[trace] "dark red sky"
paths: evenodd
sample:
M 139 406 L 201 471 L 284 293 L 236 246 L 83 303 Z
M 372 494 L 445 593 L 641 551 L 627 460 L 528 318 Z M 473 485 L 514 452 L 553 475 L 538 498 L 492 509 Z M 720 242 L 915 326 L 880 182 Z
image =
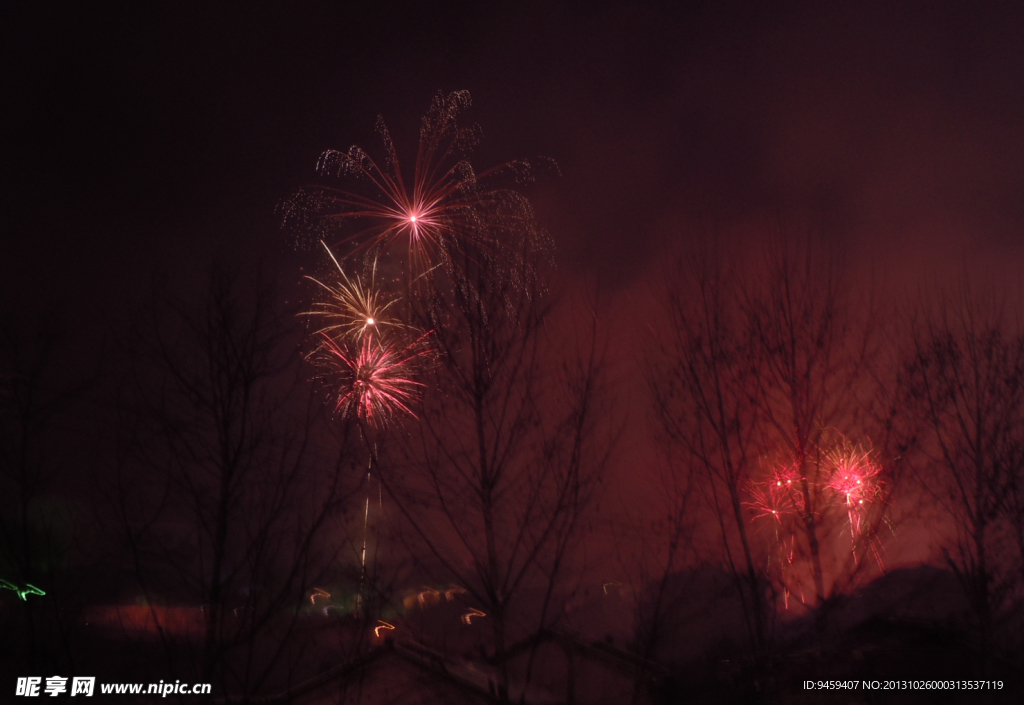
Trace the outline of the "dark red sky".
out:
M 559 277 L 603 285 L 607 330 L 612 331 L 612 386 L 624 430 L 601 507 L 614 516 L 659 499 L 651 468 L 662 460 L 644 423 L 650 408 L 638 366 L 654 274 L 681 244 L 707 237 L 757 238 L 776 219 L 819 233 L 846 249 L 852 262 L 878 264 L 891 286 L 928 286 L 973 259 L 1021 281 L 1024 259 L 1024 7 L 1020 1 L 784 0 L 756 3 L 715 0 L 659 3 L 473 0 L 390 3 L 380 0 L 250 3 L 133 0 L 129 2 L 7 2 L 0 10 L 0 99 L 3 109 L 0 203 L 0 323 L 10 309 L 34 314 L 55 304 L 86 338 L 89 362 L 124 321 L 125 307 L 147 293 L 150 274 L 165 268 L 183 288 L 202 281 L 213 254 L 268 263 L 285 282 L 297 282 L 318 255 L 293 251 L 274 211 L 280 201 L 315 178 L 314 168 L 321 150 L 359 144 L 376 151 L 375 119 L 383 114 L 405 155 L 412 153 L 420 117 L 436 92 L 468 88 L 475 104 L 466 117 L 484 128 L 477 167 L 538 154 L 556 159 L 562 175 L 541 180 L 530 189 L 541 218 L 558 245 Z M 892 541 L 891 562 L 924 558 L 933 548 L 920 523 Z
M 485 129 L 478 165 L 538 154 L 556 158 L 564 175 L 536 185 L 535 201 L 558 243 L 562 272 L 595 275 L 615 290 L 640 280 L 661 252 L 705 222 L 724 231 L 776 211 L 902 266 L 919 258 L 931 269 L 978 250 L 1010 263 L 1020 260 L 1024 213 L 1024 16 L 1019 3 L 792 2 L 751 4 L 718 1 L 705 3 L 576 3 L 571 9 L 542 2 L 282 3 L 252 8 L 249 3 L 35 3 L 3 10 L 4 179 L 0 293 L 8 306 L 54 297 L 87 316 L 136 289 L 156 265 L 166 262 L 177 271 L 201 267 L 210 251 L 258 255 L 296 266 L 272 213 L 276 202 L 310 179 L 320 150 L 357 143 L 375 147 L 374 118 L 381 112 L 407 146 L 434 91 L 469 88 L 476 103 L 469 117 Z

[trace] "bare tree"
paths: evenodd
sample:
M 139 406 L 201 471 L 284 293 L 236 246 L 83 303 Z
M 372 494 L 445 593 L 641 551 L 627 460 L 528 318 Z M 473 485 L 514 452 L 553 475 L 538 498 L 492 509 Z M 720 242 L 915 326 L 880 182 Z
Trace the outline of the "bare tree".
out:
M 1002 307 L 995 299 L 976 298 L 964 283 L 956 295 L 943 298 L 937 314 L 923 315 L 913 329 L 911 348 L 903 370 L 904 410 L 909 421 L 907 435 L 920 454 L 916 475 L 952 524 L 943 546 L 946 562 L 958 577 L 976 619 L 983 670 L 989 661 L 996 622 L 1004 613 L 1012 576 L 1002 544 L 1009 539 L 1005 510 L 1017 496 L 1020 452 L 1024 439 L 1024 339 L 1006 326 Z
M 134 372 L 122 395 L 122 429 L 116 487 L 112 493 L 135 578 L 154 611 L 153 620 L 171 657 L 183 659 L 204 681 L 221 683 L 222 692 L 252 694 L 275 678 L 285 678 L 301 652 L 294 638 L 297 610 L 329 555 L 324 555 L 326 526 L 345 506 L 350 478 L 344 427 L 339 437 L 324 420 L 321 405 L 301 382 L 295 320 L 262 277 L 252 283 L 214 265 L 202 301 L 166 300 L 158 291 L 136 319 L 126 346 Z M 155 607 L 163 599 L 202 604 L 203 624 L 183 649 L 165 633 Z
M 767 585 L 762 552 L 753 543 L 744 502 L 758 457 L 756 409 L 752 401 L 757 385 L 755 351 L 739 296 L 739 277 L 719 251 L 706 250 L 678 262 L 662 295 L 666 324 L 655 328 L 655 359 L 648 362 L 647 371 L 658 426 L 668 444 L 668 455 L 673 458 L 672 447 L 682 448 L 681 467 L 672 467 L 666 496 L 679 498 L 669 514 L 677 528 L 690 509 L 687 505 L 690 469 L 715 523 L 727 567 L 734 580 L 753 654 L 758 661 L 764 658 L 770 639 L 770 613 L 764 596 Z
M 668 454 L 675 458 L 677 483 L 682 487 L 692 480 L 717 531 L 717 546 L 738 594 L 756 674 L 763 674 L 769 657 L 778 598 L 789 609 L 791 592 L 816 610 L 818 633 L 823 636 L 830 601 L 873 567 L 884 570 L 881 544 L 895 485 L 895 471 L 874 448 L 869 436 L 883 429 L 874 398 L 879 386 L 871 305 L 854 312 L 849 289 L 833 254 L 810 238 L 785 238 L 779 234 L 760 249 L 709 248 L 688 255 L 672 272 L 662 298 L 665 324 L 654 329 L 655 351 L 647 369 L 658 428 Z M 882 432 L 880 447 L 888 448 L 888 439 Z
M 775 463 L 792 467 L 793 490 L 787 494 L 797 513 L 790 553 L 808 564 L 816 606 L 822 605 L 837 592 L 844 590 L 867 563 L 864 557 L 878 537 L 877 529 L 884 518 L 888 500 L 880 502 L 860 534 L 865 540 L 853 543 L 853 551 L 825 550 L 845 520 L 841 494 L 834 485 L 836 467 L 827 454 L 844 437 L 864 435 L 875 376 L 872 369 L 875 352 L 873 330 L 879 326 L 870 300 L 858 308 L 860 316 L 853 315 L 852 293 L 843 276 L 836 255 L 809 237 L 789 241 L 778 238 L 770 240 L 745 289 L 744 302 L 756 364 L 756 392 L 751 399 L 759 415 L 761 452 L 766 458 L 776 454 Z M 829 556 L 831 567 L 822 559 Z
M 430 377 L 420 418 L 409 426 L 405 451 L 409 472 L 386 483 L 424 554 L 444 578 L 458 584 L 481 615 L 473 624 L 475 630 L 488 630 L 485 655 L 497 668 L 496 694 L 502 702 L 512 700 L 510 654 L 555 625 L 572 584 L 570 561 L 609 446 L 595 441 L 601 356 L 592 335 L 579 351 L 559 356 L 551 332 L 545 329 L 551 306 L 540 285 L 540 253 L 526 246 L 522 258 L 498 268 L 467 254 L 445 285 L 432 287 L 420 312 L 437 345 L 437 364 Z M 534 667 L 533 648 L 525 666 L 517 673 L 523 698 Z
M 614 534 L 619 564 L 624 574 L 625 586 L 615 581 L 602 586 L 605 593 L 631 597 L 634 626 L 630 649 L 638 659 L 634 659 L 632 703 L 647 702 L 655 698 L 654 689 L 664 672 L 663 660 L 673 638 L 688 627 L 679 616 L 687 603 L 692 603 L 692 596 L 680 587 L 680 574 L 700 563 L 694 538 L 699 513 L 693 510 L 694 483 L 689 474 L 670 461 L 656 488 L 665 502 L 645 504 L 643 514 L 615 526 Z

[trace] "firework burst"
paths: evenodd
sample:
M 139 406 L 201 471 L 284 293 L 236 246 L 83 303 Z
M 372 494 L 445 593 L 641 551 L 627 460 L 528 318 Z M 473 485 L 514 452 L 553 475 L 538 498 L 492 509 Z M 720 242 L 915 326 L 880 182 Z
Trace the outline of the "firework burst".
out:
M 397 302 L 376 285 L 376 261 L 373 262 L 366 280 L 359 277 L 349 277 L 325 244 L 329 256 L 337 269 L 340 278 L 333 284 L 326 283 L 313 277 L 306 278 L 318 285 L 326 296 L 324 300 L 315 302 L 311 310 L 302 314 L 319 320 L 321 326 L 313 335 L 326 335 L 332 338 L 358 340 L 365 336 L 379 335 L 387 329 L 408 329 L 405 325 L 390 315 L 389 309 Z
M 881 466 L 872 459 L 870 451 L 857 445 L 843 441 L 825 456 L 830 469 L 830 476 L 827 486 L 841 498 L 847 511 L 855 560 L 857 542 L 864 537 L 866 529 L 865 521 L 873 503 L 881 495 L 882 489 L 880 480 Z
M 768 478 L 763 481 L 749 483 L 747 490 L 751 500 L 744 504 L 754 512 L 754 519 L 769 518 L 779 527 L 783 525 L 787 516 L 796 510 L 796 503 L 793 496 L 799 476 L 797 469 L 789 464 L 773 468 Z
M 768 557 L 769 570 L 775 564 L 774 570 L 781 585 L 787 609 L 791 592 L 801 589 L 802 573 L 793 563 L 806 552 L 805 521 L 812 515 L 816 524 L 838 520 L 845 514 L 850 533 L 850 550 L 854 566 L 859 566 L 865 550 L 873 557 L 880 569 L 885 569 L 879 540 L 871 521 L 872 512 L 879 508 L 879 499 L 883 496 L 882 467 L 872 456 L 870 449 L 841 437 L 829 450 L 814 454 L 807 476 L 796 462 L 774 463 L 766 476 L 747 484 L 746 491 L 748 501 L 743 504 L 750 510 L 752 521 L 761 526 L 771 527 Z
M 527 199 L 512 188 L 492 186 L 494 179 L 504 173 L 518 183 L 530 178 L 534 167 L 530 161 L 519 160 L 477 173 L 466 156 L 479 139 L 479 129 L 458 126 L 457 114 L 471 103 L 467 91 L 458 91 L 445 96 L 438 93 L 421 125 L 419 147 L 410 181 L 400 168 L 397 151 L 386 125 L 378 118 L 378 130 L 383 138 L 385 161 L 382 168 L 361 148 L 354 146 L 346 151 L 328 150 L 321 155 L 317 168 L 319 175 L 346 180 L 345 187 L 308 189 L 286 204 L 283 221 L 326 232 L 342 231 L 342 242 L 352 242 L 357 249 L 377 253 L 397 244 L 406 252 L 411 270 L 422 273 L 437 265 L 452 266 L 456 251 L 494 261 L 512 239 L 535 231 L 533 211 Z
M 750 487 L 749 492 L 751 500 L 745 504 L 754 512 L 754 519 L 770 518 L 781 526 L 788 507 L 788 496 L 776 491 L 774 485 L 763 486 L 755 485 Z
M 314 352 L 312 359 L 332 380 L 338 391 L 335 409 L 345 417 L 355 418 L 374 426 L 383 426 L 400 414 L 415 416 L 413 408 L 424 385 L 413 377 L 430 352 L 426 343 L 426 334 L 404 347 L 366 335 L 357 341 L 337 340 L 322 332 L 319 346 Z
M 799 513 L 799 504 L 795 494 L 799 483 L 800 475 L 798 470 L 792 463 L 773 466 L 767 477 L 758 482 L 748 483 L 747 493 L 751 500 L 744 503 L 753 513 L 753 521 L 768 520 L 770 524 L 772 537 L 772 549 L 768 554 L 768 568 L 772 569 L 773 562 L 783 589 L 785 605 L 788 610 L 793 578 L 792 573 L 796 543 L 796 537 L 792 523 Z

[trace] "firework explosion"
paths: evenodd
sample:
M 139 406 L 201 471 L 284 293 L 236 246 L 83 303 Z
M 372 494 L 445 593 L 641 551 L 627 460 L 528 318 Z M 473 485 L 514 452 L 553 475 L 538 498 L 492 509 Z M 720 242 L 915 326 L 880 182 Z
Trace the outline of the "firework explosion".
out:
M 337 339 L 359 340 L 365 336 L 371 337 L 376 333 L 380 335 L 388 329 L 406 329 L 410 328 L 391 316 L 389 311 L 397 301 L 378 288 L 376 282 L 376 260 L 372 264 L 366 281 L 357 276 L 350 279 L 328 247 L 324 246 L 340 277 L 337 283 L 329 284 L 312 277 L 306 277 L 320 287 L 321 293 L 326 294 L 325 299 L 313 303 L 311 310 L 303 314 L 318 320 L 321 326 L 313 335 L 324 335 Z
M 345 180 L 342 188 L 321 187 L 303 190 L 284 205 L 284 222 L 320 238 L 336 270 L 329 279 L 308 278 L 317 285 L 319 298 L 304 315 L 314 322 L 313 339 L 317 342 L 308 359 L 319 368 L 319 377 L 331 386 L 336 412 L 357 421 L 368 452 L 359 605 L 366 596 L 370 495 L 372 476 L 378 476 L 378 501 L 383 501 L 374 428 L 382 428 L 401 415 L 415 417 L 414 407 L 426 385 L 416 379 L 431 355 L 430 334 L 400 320 L 399 309 L 408 313 L 413 307 L 399 305 L 399 296 L 379 286 L 376 275 L 378 257 L 406 270 L 405 296 L 437 297 L 446 285 L 461 295 L 477 295 L 468 272 L 516 286 L 532 280 L 532 266 L 523 255 L 547 243 L 536 225 L 529 201 L 513 189 L 491 185 L 502 173 L 520 182 L 530 177 L 532 165 L 525 161 L 512 162 L 477 174 L 466 156 L 477 141 L 478 130 L 457 125 L 457 114 L 470 103 L 465 91 L 436 96 L 420 128 L 419 145 L 411 180 L 401 170 L 392 137 L 381 119 L 377 126 L 383 140 L 385 161 L 381 167 L 362 148 L 324 152 L 316 168 L 320 176 Z M 340 261 L 323 240 L 329 236 L 347 249 Z M 364 276 L 350 274 L 345 267 L 361 258 Z M 466 624 L 486 614 L 476 610 L 463 617 Z M 374 634 L 394 626 L 381 621 Z M 447 274 L 447 280 L 430 276 L 438 270 Z M 429 289 L 413 285 L 430 281 Z M 444 593 L 449 601 L 455 592 Z
M 875 500 L 880 497 L 882 490 L 880 480 L 881 466 L 872 459 L 870 451 L 845 441 L 827 454 L 827 462 L 832 474 L 826 486 L 841 498 L 846 508 L 850 527 L 852 550 L 857 561 L 857 543 L 866 537 L 881 567 L 881 562 L 874 544 L 866 534 L 865 520 L 870 509 Z
M 389 315 L 397 300 L 376 286 L 376 261 L 366 282 L 357 276 L 349 277 L 331 251 L 324 246 L 339 275 L 336 282 L 328 283 L 309 277 L 327 297 L 313 303 L 311 310 L 302 314 L 315 320 L 319 326 L 314 335 L 317 345 L 309 357 L 336 391 L 335 409 L 346 417 L 359 419 L 373 426 L 381 426 L 401 413 L 413 415 L 412 407 L 424 385 L 414 379 L 428 353 L 427 335 Z
M 339 341 L 321 332 L 319 345 L 314 354 L 315 361 L 321 368 L 331 374 L 338 390 L 335 409 L 346 417 L 359 419 L 373 426 L 384 425 L 400 413 L 415 416 L 412 408 L 424 384 L 414 379 L 418 364 L 429 352 L 424 335 L 404 347 L 366 335 L 356 342 Z
M 744 504 L 753 512 L 753 520 L 769 519 L 772 535 L 771 545 L 773 549 L 768 556 L 768 569 L 772 568 L 773 555 L 782 587 L 785 606 L 788 610 L 792 579 L 791 573 L 796 547 L 796 534 L 793 528 L 793 520 L 799 516 L 799 503 L 795 493 L 799 484 L 800 475 L 797 467 L 791 464 L 774 466 L 768 476 L 763 482 L 749 483 L 747 490 L 751 500 Z
M 378 118 L 378 129 L 383 141 L 385 160 L 383 168 L 357 145 L 346 151 L 328 150 L 321 155 L 317 168 L 319 175 L 346 181 L 342 188 L 320 187 L 299 192 L 284 208 L 284 223 L 315 231 L 319 237 L 341 233 L 341 242 L 352 243 L 355 249 L 376 254 L 388 250 L 396 243 L 404 250 L 411 272 L 423 273 L 438 265 L 452 267 L 456 252 L 494 262 L 509 252 L 506 245 L 535 230 L 532 208 L 526 198 L 513 189 L 490 185 L 503 174 L 519 183 L 530 178 L 534 168 L 532 162 L 519 160 L 477 173 L 466 156 L 478 141 L 479 129 L 458 126 L 457 115 L 471 103 L 466 90 L 436 95 L 420 129 L 419 145 L 411 180 L 401 170 L 395 145 L 385 124 Z
M 793 580 L 792 570 L 802 519 L 811 509 L 805 505 L 804 484 L 810 483 L 806 490 L 812 498 L 812 506 L 818 506 L 815 516 L 821 521 L 830 507 L 841 505 L 845 510 L 851 537 L 851 551 L 855 566 L 860 563 L 859 549 L 865 547 L 870 550 L 879 567 L 885 569 L 867 515 L 882 496 L 881 466 L 871 458 L 871 451 L 844 439 L 822 456 L 821 472 L 813 474 L 822 479 L 817 482 L 806 480 L 795 463 L 777 464 L 763 480 L 749 483 L 747 490 L 749 501 L 745 502 L 755 522 L 768 520 L 772 530 L 772 549 L 769 553 L 769 568 L 775 556 L 787 606 Z
M 794 482 L 800 478 L 795 466 L 782 466 L 773 469 L 768 480 L 762 483 L 752 483 L 748 489 L 751 499 L 747 504 L 754 512 L 754 519 L 771 518 L 776 526 L 776 532 L 783 524 L 783 520 L 797 508 L 792 494 L 795 487 Z
M 359 147 L 322 153 L 317 169 L 320 175 L 346 180 L 346 188 L 319 187 L 302 191 L 284 205 L 284 222 L 320 235 L 341 230 L 341 242 L 349 244 L 348 257 L 340 261 L 324 243 L 338 275 L 333 283 L 309 277 L 320 288 L 321 298 L 304 314 L 316 321 L 316 349 L 309 357 L 337 387 L 337 411 L 379 426 L 401 413 L 413 415 L 412 406 L 424 385 L 413 378 L 428 352 L 425 334 L 400 321 L 395 312 L 398 297 L 385 292 L 376 281 L 377 257 L 400 255 L 405 261 L 409 295 L 414 293 L 412 283 L 423 281 L 438 268 L 454 273 L 456 262 L 478 264 L 490 279 L 510 275 L 513 282 L 526 282 L 520 248 L 525 244 L 535 247 L 545 239 L 536 226 L 529 200 L 515 190 L 490 184 L 503 173 L 520 183 L 531 176 L 532 163 L 520 159 L 477 174 L 466 156 L 478 140 L 478 129 L 458 125 L 458 114 L 471 103 L 467 91 L 436 95 L 421 125 L 418 150 L 410 181 L 400 168 L 395 144 L 382 120 L 377 125 L 383 140 L 385 160 L 382 167 Z M 341 263 L 361 254 L 369 276 L 350 275 Z M 463 291 L 474 288 L 463 277 L 457 282 Z

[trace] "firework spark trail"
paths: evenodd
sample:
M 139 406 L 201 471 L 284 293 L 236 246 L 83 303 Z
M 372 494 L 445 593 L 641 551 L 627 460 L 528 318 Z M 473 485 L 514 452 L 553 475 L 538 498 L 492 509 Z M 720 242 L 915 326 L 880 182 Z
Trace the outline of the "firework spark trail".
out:
M 447 601 L 453 601 L 456 594 L 468 594 L 468 591 L 458 586 L 451 586 L 443 593 Z
M 45 596 L 46 592 L 31 584 L 26 583 L 23 588 L 19 588 L 17 585 L 6 580 L 0 579 L 0 588 L 14 591 L 22 601 L 27 601 L 27 595 L 32 595 Z
M 328 232 L 341 226 L 344 242 L 352 242 L 357 250 L 380 252 L 401 241 L 411 270 L 421 272 L 439 264 L 452 267 L 454 252 L 483 255 L 491 263 L 506 252 L 505 244 L 523 233 L 535 231 L 534 215 L 529 200 L 512 188 L 489 185 L 504 173 L 518 183 L 530 179 L 535 166 L 528 160 L 517 160 L 477 173 L 466 156 L 479 139 L 478 129 L 458 126 L 457 115 L 470 104 L 469 92 L 459 91 L 446 96 L 437 94 L 424 118 L 411 183 L 404 178 L 392 136 L 381 119 L 377 123 L 384 145 L 385 162 L 382 168 L 361 148 L 354 146 L 346 151 L 328 150 L 321 155 L 316 170 L 321 176 L 344 178 L 366 185 L 365 194 L 346 188 L 321 187 L 303 192 L 286 207 L 284 221 L 302 223 L 312 217 L 315 229 Z
M 376 450 L 370 436 L 370 427 L 382 426 L 396 416 L 403 414 L 415 416 L 412 407 L 424 385 L 414 378 L 422 360 L 429 353 L 428 334 L 423 334 L 409 342 L 411 328 L 386 315 L 396 299 L 386 296 L 376 285 L 376 260 L 371 268 L 368 283 L 358 277 L 349 277 L 328 247 L 324 246 L 340 276 L 338 283 L 333 285 L 309 277 L 328 297 L 313 304 L 312 309 L 302 314 L 317 320 L 321 327 L 314 334 L 319 343 L 308 358 L 321 368 L 321 376 L 331 383 L 337 396 L 335 408 L 341 415 L 358 421 L 362 436 L 369 452 L 364 509 L 362 546 L 360 553 L 360 576 L 359 605 L 362 610 L 367 588 L 367 559 L 369 540 L 369 510 Z
M 367 483 L 367 492 L 365 500 L 363 534 L 363 539 L 361 555 L 360 595 L 362 595 L 366 577 L 366 560 L 368 537 L 368 522 L 370 499 L 370 487 L 372 468 L 372 462 L 368 470 L 366 479 Z

